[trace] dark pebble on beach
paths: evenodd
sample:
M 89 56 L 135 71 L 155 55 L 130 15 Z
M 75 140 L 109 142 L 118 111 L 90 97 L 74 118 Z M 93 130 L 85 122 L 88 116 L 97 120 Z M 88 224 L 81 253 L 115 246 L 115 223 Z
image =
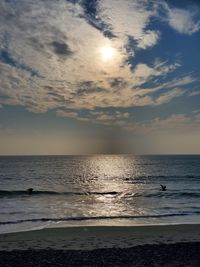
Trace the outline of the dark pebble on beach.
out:
M 200 242 L 192 242 L 190 243 L 162 244 L 156 245 L 147 245 L 121 249 L 122 248 L 98 249 L 91 251 L 78 251 L 45 249 L 39 250 L 24 250 L 0 251 L 0 266 L 3 267 L 47 267 L 74 266 L 113 266 L 132 266 L 136 267 L 140 266 L 155 267 L 161 266 L 166 267 L 174 267 L 172 266 L 181 267 L 200 267 Z

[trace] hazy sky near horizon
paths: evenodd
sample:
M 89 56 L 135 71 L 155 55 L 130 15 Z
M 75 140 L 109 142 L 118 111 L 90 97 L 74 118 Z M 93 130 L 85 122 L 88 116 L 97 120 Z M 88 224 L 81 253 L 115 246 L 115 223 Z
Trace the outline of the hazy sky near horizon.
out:
M 76 154 L 99 153 L 146 153 L 155 154 L 176 153 L 193 154 L 200 153 L 200 6 L 199 1 L 156 0 L 29 0 L 0 0 L 0 154 Z

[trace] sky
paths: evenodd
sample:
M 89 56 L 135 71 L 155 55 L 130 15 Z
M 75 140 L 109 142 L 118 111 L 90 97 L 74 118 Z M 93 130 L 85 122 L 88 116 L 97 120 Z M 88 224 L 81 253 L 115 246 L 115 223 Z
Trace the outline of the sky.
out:
M 62 0 L 0 0 L 0 155 L 25 155 L 112 153 L 155 154 L 200 154 L 200 5 L 199 1 L 176 0 Z

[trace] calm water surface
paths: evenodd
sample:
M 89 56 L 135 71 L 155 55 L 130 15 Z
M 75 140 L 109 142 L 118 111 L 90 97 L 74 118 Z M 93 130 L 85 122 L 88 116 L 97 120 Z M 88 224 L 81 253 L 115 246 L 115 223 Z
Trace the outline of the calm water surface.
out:
M 100 155 L 96 156 L 54 156 L 0 157 L 0 232 L 8 232 L 49 227 L 69 225 L 124 225 L 147 224 L 194 223 L 200 223 L 200 156 L 141 156 L 119 155 Z M 167 185 L 167 191 L 163 192 L 159 189 L 161 184 Z M 25 190 L 30 187 L 35 189 L 30 196 Z

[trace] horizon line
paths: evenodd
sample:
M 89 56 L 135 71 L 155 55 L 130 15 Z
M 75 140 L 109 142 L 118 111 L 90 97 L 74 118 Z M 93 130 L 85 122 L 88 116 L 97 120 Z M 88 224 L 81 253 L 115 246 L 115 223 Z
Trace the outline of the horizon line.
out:
M 158 153 L 146 153 L 142 154 L 126 153 L 91 153 L 87 154 L 87 153 L 85 154 L 0 154 L 0 157 L 18 157 L 16 156 L 23 157 L 40 156 L 89 156 L 110 155 L 110 156 L 113 155 L 124 155 L 141 156 L 200 156 L 200 153 L 162 153 L 164 154 Z

